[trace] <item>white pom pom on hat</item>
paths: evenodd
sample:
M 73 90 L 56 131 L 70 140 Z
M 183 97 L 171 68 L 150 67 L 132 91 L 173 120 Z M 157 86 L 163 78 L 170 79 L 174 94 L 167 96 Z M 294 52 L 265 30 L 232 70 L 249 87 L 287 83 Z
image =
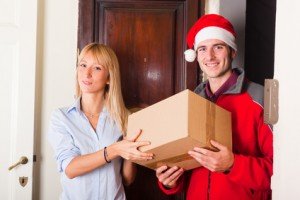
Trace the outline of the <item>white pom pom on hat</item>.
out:
M 197 55 L 196 56 L 196 52 L 192 49 L 189 49 L 184 52 L 185 58 L 185 60 L 189 62 L 193 62 L 195 60 Z
M 231 47 L 236 51 L 237 51 L 237 46 L 235 42 L 236 34 L 232 25 L 229 20 L 220 15 L 214 14 L 208 14 L 203 16 L 191 27 L 191 28 L 188 33 L 186 38 L 189 49 L 184 52 L 185 56 L 185 60 L 189 62 L 193 62 L 196 58 L 196 51 L 200 42 L 201 42 L 208 39 L 218 39 L 225 42 L 227 44 Z

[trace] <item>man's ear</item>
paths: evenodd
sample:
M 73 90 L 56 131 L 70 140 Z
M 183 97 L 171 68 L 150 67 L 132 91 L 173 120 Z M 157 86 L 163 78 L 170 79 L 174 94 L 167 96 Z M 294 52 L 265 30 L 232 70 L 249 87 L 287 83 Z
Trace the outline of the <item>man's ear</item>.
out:
M 231 58 L 232 60 L 236 57 L 236 53 L 237 54 L 235 50 L 231 48 Z

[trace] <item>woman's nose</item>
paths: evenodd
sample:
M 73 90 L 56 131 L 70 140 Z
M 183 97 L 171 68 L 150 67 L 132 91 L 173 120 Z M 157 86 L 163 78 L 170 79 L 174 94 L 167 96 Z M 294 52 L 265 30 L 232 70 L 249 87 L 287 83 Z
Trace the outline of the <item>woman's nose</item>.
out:
M 92 76 L 92 72 L 91 68 L 86 68 L 85 72 L 84 73 L 85 76 L 87 77 L 91 77 Z

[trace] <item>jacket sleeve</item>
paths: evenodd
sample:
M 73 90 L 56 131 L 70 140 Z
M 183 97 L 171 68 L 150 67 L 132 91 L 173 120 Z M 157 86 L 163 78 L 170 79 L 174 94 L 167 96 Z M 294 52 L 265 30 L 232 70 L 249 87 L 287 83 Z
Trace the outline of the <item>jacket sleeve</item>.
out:
M 233 166 L 231 170 L 227 175 L 230 179 L 237 183 L 242 185 L 247 188 L 255 190 L 270 190 L 271 177 L 273 173 L 273 135 L 272 130 L 270 126 L 264 123 L 263 118 L 263 109 L 259 115 L 257 119 L 257 123 L 253 124 L 256 126 L 257 134 L 256 139 L 257 137 L 257 155 L 248 156 L 248 155 L 235 154 Z
M 168 189 L 165 187 L 164 186 L 160 181 L 158 181 L 158 185 L 162 192 L 163 191 L 165 194 L 170 195 L 177 194 L 181 192 L 183 190 L 186 177 L 186 175 L 184 174 L 178 179 L 178 183 L 174 188 Z

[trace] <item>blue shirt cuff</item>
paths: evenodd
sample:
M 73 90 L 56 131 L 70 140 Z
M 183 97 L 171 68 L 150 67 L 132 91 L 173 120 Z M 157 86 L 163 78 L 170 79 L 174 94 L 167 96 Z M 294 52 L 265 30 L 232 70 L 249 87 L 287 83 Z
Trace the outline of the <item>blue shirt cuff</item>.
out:
M 70 157 L 62 161 L 60 167 L 59 171 L 61 172 L 65 172 L 65 170 L 66 168 L 73 158 L 76 158 L 74 157 Z

